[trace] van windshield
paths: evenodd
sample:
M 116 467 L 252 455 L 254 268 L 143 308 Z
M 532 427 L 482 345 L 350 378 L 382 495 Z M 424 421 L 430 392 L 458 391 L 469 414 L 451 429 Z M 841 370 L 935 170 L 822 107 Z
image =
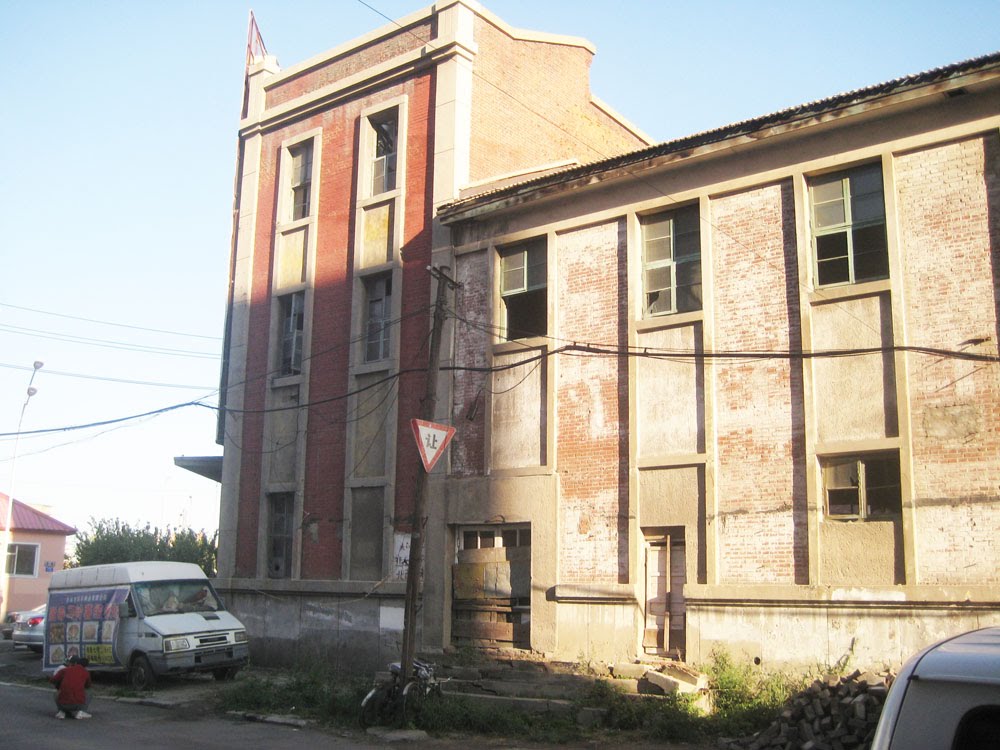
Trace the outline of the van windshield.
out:
M 210 587 L 203 581 L 163 581 L 134 584 L 135 593 L 142 613 L 147 616 L 169 613 L 184 612 L 211 612 L 220 611 L 222 607 Z

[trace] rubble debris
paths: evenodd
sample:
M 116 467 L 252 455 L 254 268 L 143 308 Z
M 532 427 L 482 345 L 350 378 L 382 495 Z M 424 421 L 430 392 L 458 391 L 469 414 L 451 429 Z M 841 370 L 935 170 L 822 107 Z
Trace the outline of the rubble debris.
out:
M 776 720 L 764 730 L 748 738 L 720 740 L 719 746 L 725 750 L 866 750 L 870 746 L 892 677 L 891 673 L 856 672 L 842 677 L 832 675 L 816 680 L 808 687 L 791 698 Z

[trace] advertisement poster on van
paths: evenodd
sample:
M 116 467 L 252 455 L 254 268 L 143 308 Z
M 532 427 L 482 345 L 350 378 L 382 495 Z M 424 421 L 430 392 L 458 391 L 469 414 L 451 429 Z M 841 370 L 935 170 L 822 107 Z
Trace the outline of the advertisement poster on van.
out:
M 129 592 L 129 586 L 117 586 L 76 591 L 51 591 L 49 596 L 43 669 L 60 667 L 67 659 L 77 656 L 86 657 L 92 666 L 121 665 L 115 649 L 119 624 L 119 606 L 123 605 Z

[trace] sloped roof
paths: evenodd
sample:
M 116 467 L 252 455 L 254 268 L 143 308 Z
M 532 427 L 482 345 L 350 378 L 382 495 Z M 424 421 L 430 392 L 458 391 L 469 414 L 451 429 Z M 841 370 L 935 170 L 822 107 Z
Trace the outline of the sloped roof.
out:
M 60 534 L 67 536 L 75 534 L 78 530 L 22 502 L 15 499 L 13 503 L 12 525 L 12 532 L 26 532 Z M 7 506 L 10 497 L 0 492 L 0 530 L 6 530 Z
M 513 199 L 526 200 L 551 188 L 579 180 L 595 179 L 600 175 L 662 157 L 686 152 L 708 145 L 759 133 L 770 128 L 785 126 L 863 104 L 867 104 L 892 95 L 966 75 L 986 71 L 1000 66 L 1000 51 L 799 105 L 762 116 L 578 166 L 498 189 L 459 199 L 438 207 L 438 215 L 444 223 L 460 218 L 463 213 Z

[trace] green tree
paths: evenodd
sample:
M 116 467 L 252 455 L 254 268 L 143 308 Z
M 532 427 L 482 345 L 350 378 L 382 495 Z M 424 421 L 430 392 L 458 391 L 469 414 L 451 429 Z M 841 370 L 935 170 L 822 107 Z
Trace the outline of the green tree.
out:
M 98 520 L 91 518 L 89 530 L 78 533 L 74 557 L 74 566 L 82 566 L 135 561 L 170 561 L 196 563 L 210 578 L 216 574 L 217 544 L 217 532 L 210 537 L 205 532 L 186 529 L 175 531 L 168 527 L 163 531 L 147 523 L 144 527 L 135 527 L 116 519 L 104 519 Z

